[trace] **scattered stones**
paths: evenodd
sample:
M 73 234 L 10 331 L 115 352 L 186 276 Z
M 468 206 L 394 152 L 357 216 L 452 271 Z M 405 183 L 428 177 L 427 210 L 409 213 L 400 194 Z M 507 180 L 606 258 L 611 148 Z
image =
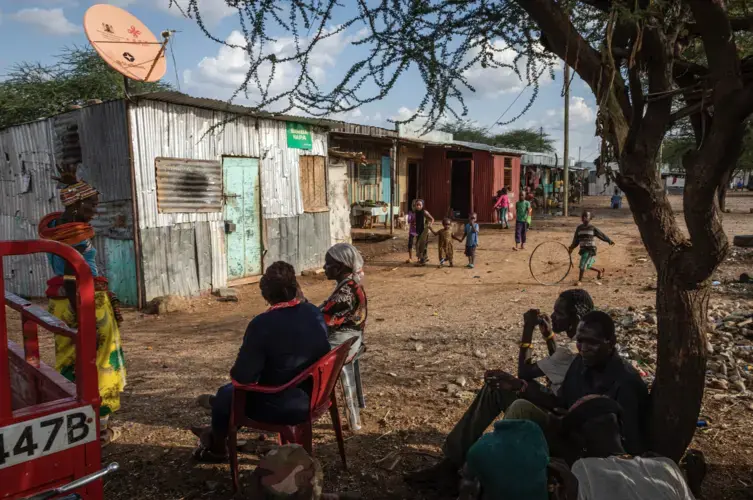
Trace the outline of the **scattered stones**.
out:
M 476 358 L 478 358 L 483 359 L 487 357 L 487 354 L 484 352 L 480 350 L 477 350 L 473 353 Z
M 455 379 L 455 383 L 459 386 L 461 387 L 465 387 L 467 385 L 467 381 L 466 377 L 462 376 L 460 376 Z
M 707 387 L 711 389 L 728 390 L 729 386 L 728 382 L 726 380 L 720 379 L 712 379 L 711 381 L 707 382 Z
M 753 326 L 753 302 L 730 300 L 715 300 L 709 305 L 706 347 L 708 355 L 706 379 L 708 388 L 717 391 L 712 397 L 719 399 L 732 398 L 749 395 L 748 387 L 753 388 Z M 649 385 L 653 380 L 656 369 L 657 316 L 653 307 L 639 308 L 630 307 L 612 309 L 607 311 L 615 320 L 619 354 L 633 365 Z
M 422 344 L 418 343 L 414 346 L 415 351 L 418 352 L 422 351 L 424 348 Z
M 164 296 L 158 297 L 149 302 L 144 310 L 149 314 L 154 314 L 161 315 L 165 314 L 185 311 L 189 309 L 189 300 L 184 297 L 173 295 Z
M 218 288 L 213 291 L 214 295 L 220 298 L 226 299 L 231 297 L 238 298 L 238 291 L 233 288 L 223 287 L 225 288 Z
M 305 270 L 300 274 L 305 277 L 310 277 L 320 275 L 324 273 L 324 269 L 320 267 L 317 268 Z
M 448 383 L 443 389 L 445 393 L 446 391 L 450 396 L 454 396 L 461 392 L 461 387 L 457 385 L 452 383 Z

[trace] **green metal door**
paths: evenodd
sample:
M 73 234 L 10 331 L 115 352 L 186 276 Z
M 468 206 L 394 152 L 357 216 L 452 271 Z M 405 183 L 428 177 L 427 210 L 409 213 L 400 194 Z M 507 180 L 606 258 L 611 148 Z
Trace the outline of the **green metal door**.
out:
M 262 274 L 261 218 L 260 205 L 259 165 L 258 159 L 225 157 L 223 161 L 224 195 L 224 213 L 225 221 L 235 225 L 234 229 L 230 228 L 226 232 L 226 240 L 228 279 L 232 280 Z

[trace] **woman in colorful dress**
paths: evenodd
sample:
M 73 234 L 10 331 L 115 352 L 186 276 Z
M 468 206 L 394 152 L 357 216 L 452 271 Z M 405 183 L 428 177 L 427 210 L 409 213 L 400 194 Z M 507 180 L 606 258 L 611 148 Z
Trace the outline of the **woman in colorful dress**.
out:
M 120 408 L 120 396 L 126 384 L 126 372 L 119 329 L 119 324 L 122 320 L 117 299 L 108 289 L 107 279 L 99 273 L 96 262 L 96 250 L 92 244 L 94 230 L 90 223 L 95 216 L 100 194 L 94 187 L 77 179 L 75 167 L 59 169 L 60 175 L 54 179 L 63 185 L 59 195 L 65 211 L 50 213 L 41 220 L 38 229 L 40 238 L 67 244 L 78 250 L 88 265 L 94 278 L 97 337 L 96 363 L 98 370 L 98 383 L 101 400 L 100 413 L 100 439 L 105 446 L 117 438 L 118 432 L 109 426 L 109 415 Z M 54 275 L 47 283 L 46 294 L 49 300 L 48 311 L 72 328 L 77 328 L 77 286 L 72 267 L 62 258 L 51 254 L 47 256 Z M 74 340 L 64 336 L 55 335 L 56 369 L 69 380 L 75 381 L 75 368 L 76 352 Z
M 367 316 L 367 300 L 365 292 L 360 282 L 363 276 L 363 258 L 354 246 L 346 243 L 340 243 L 331 247 L 325 257 L 324 270 L 327 278 L 337 283 L 332 295 L 320 306 L 328 331 L 329 342 L 333 349 L 355 336 L 358 340 L 351 346 L 347 363 L 343 369 L 341 380 L 345 394 L 348 419 L 351 430 L 356 431 L 360 429 L 360 412 L 357 401 L 355 372 L 352 361 L 362 345 Z
M 357 249 L 352 245 L 345 243 L 339 243 L 330 248 L 325 257 L 324 271 L 327 278 L 337 282 L 335 289 L 330 296 L 320 307 L 327 325 L 330 345 L 334 348 L 340 345 L 352 337 L 359 337 L 350 350 L 349 358 L 355 355 L 361 347 L 367 316 L 367 301 L 364 289 L 360 283 L 363 276 L 363 259 Z

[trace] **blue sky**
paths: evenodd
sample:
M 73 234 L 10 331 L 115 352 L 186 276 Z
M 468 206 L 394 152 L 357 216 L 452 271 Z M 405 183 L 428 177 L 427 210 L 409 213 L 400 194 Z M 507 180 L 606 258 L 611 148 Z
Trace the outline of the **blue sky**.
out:
M 183 18 L 175 8 L 168 9 L 169 0 L 111 0 L 107 2 L 125 8 L 138 17 L 156 34 L 165 29 L 179 30 L 172 41 L 175 63 L 168 57 L 168 69 L 165 79 L 188 94 L 224 99 L 230 96 L 245 72 L 245 60 L 242 51 L 233 50 L 211 41 L 203 35 L 193 20 Z M 48 63 L 64 46 L 88 44 L 81 25 L 84 13 L 89 6 L 97 2 L 81 0 L 0 0 L 0 76 L 16 62 L 27 60 Z M 509 70 L 472 68 L 466 76 L 477 89 L 477 93 L 466 96 L 470 119 L 494 132 L 517 127 L 543 127 L 556 141 L 557 149 L 562 153 L 563 120 L 562 71 L 556 71 L 554 82 L 546 77 L 534 106 L 519 120 L 504 128 L 492 125 L 509 105 L 521 94 L 504 117 L 508 119 L 518 114 L 529 100 L 532 91 Z M 422 83 L 415 72 L 408 72 L 386 98 L 337 117 L 348 121 L 392 128 L 389 119 L 409 116 L 423 97 Z M 579 152 L 583 160 L 591 160 L 598 154 L 599 140 L 593 136 L 596 108 L 592 94 L 585 84 L 576 78 L 571 89 L 571 125 L 570 156 L 577 160 Z M 332 38 L 312 57 L 312 67 L 318 82 L 324 86 L 336 84 L 349 62 L 358 57 L 363 49 L 349 45 L 348 41 L 356 35 L 358 26 L 352 31 Z M 242 42 L 237 15 L 220 0 L 200 0 L 201 11 L 212 33 L 220 39 Z M 283 88 L 296 73 L 294 68 L 280 68 L 275 76 L 273 87 Z M 284 39 L 280 39 L 280 50 L 284 51 Z

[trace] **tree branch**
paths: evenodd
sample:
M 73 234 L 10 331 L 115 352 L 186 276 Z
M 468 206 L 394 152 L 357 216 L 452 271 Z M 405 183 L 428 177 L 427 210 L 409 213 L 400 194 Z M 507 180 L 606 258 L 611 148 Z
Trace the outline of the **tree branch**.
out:
M 715 81 L 715 100 L 722 99 L 729 93 L 741 88 L 740 73 L 740 63 L 733 33 L 723 2 L 706 0 L 687 0 L 697 24 L 698 29 L 702 39 L 711 75 Z
M 526 0 L 518 3 L 539 27 L 549 49 L 566 62 L 589 86 L 610 118 L 610 142 L 618 153 L 622 149 L 628 134 L 628 121 L 631 116 L 632 111 L 624 80 L 617 69 L 604 64 L 600 53 L 585 40 L 573 25 L 569 17 L 563 10 L 560 3 L 550 0 Z

